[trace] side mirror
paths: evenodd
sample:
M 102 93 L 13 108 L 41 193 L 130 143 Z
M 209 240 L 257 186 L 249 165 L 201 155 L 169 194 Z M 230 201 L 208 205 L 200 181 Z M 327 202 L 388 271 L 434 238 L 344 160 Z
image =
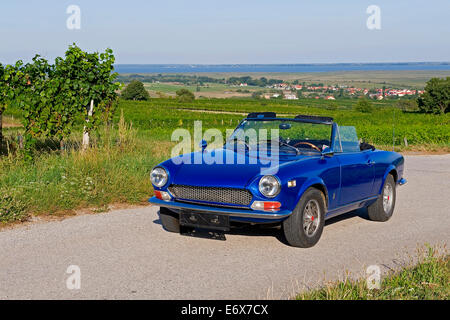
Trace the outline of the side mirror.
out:
M 202 140 L 199 145 L 199 146 L 203 151 L 207 146 L 207 142 L 206 140 Z
M 334 151 L 330 148 L 329 147 L 325 148 L 322 152 L 322 157 L 333 157 L 334 155 Z

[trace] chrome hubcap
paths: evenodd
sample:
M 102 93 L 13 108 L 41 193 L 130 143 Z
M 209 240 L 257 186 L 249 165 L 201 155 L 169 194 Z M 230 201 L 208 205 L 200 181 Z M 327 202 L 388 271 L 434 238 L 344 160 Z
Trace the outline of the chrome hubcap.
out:
M 384 188 L 383 193 L 383 208 L 385 212 L 385 213 L 389 213 L 392 207 L 393 201 L 393 190 L 392 186 L 388 183 L 387 183 Z
M 317 201 L 313 199 L 312 199 L 310 200 L 309 200 L 305 207 L 303 215 L 303 226 L 305 233 L 308 237 L 312 237 L 317 232 L 319 224 L 320 224 L 320 209 L 319 205 Z

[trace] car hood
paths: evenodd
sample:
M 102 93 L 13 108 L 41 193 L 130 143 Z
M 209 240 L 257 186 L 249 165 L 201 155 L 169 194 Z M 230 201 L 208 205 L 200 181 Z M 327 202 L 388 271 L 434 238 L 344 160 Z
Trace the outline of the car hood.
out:
M 180 157 L 173 158 L 164 164 L 170 171 L 170 184 L 201 186 L 220 186 L 234 188 L 242 188 L 247 186 L 257 176 L 268 174 L 276 174 L 281 167 L 293 161 L 298 161 L 307 156 L 280 156 L 278 161 L 273 161 L 271 167 L 268 156 L 264 157 L 256 152 L 242 153 L 227 149 L 218 149 L 207 152 L 201 164 L 198 159 L 202 159 L 202 151 L 184 155 L 184 163 L 178 164 Z M 207 161 L 207 159 L 216 159 L 216 161 Z M 190 159 L 190 164 L 185 162 Z M 232 158 L 232 163 L 229 162 Z

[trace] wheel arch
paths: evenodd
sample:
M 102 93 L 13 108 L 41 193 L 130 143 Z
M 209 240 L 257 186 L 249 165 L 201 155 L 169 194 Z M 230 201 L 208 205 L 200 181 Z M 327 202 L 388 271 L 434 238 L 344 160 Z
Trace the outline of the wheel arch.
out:
M 396 184 L 398 180 L 398 174 L 397 169 L 392 163 L 386 170 L 383 176 L 383 178 L 378 194 L 381 194 L 382 189 L 385 182 L 389 174 L 390 176 L 390 173 L 393 177 Z
M 309 188 L 313 188 L 317 189 L 323 193 L 325 198 L 325 203 L 327 210 L 329 206 L 329 203 L 328 190 L 322 179 L 318 178 L 316 179 L 311 179 L 305 182 L 302 186 L 298 194 L 297 199 L 297 203 L 298 203 L 303 195 Z

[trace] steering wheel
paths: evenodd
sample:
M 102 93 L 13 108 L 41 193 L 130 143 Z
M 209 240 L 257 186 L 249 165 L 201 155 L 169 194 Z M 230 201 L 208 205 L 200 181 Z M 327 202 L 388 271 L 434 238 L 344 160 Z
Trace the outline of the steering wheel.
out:
M 311 143 L 307 142 L 298 142 L 293 145 L 295 147 L 298 145 L 302 144 L 307 145 L 316 150 L 320 152 L 322 151 L 315 145 Z

